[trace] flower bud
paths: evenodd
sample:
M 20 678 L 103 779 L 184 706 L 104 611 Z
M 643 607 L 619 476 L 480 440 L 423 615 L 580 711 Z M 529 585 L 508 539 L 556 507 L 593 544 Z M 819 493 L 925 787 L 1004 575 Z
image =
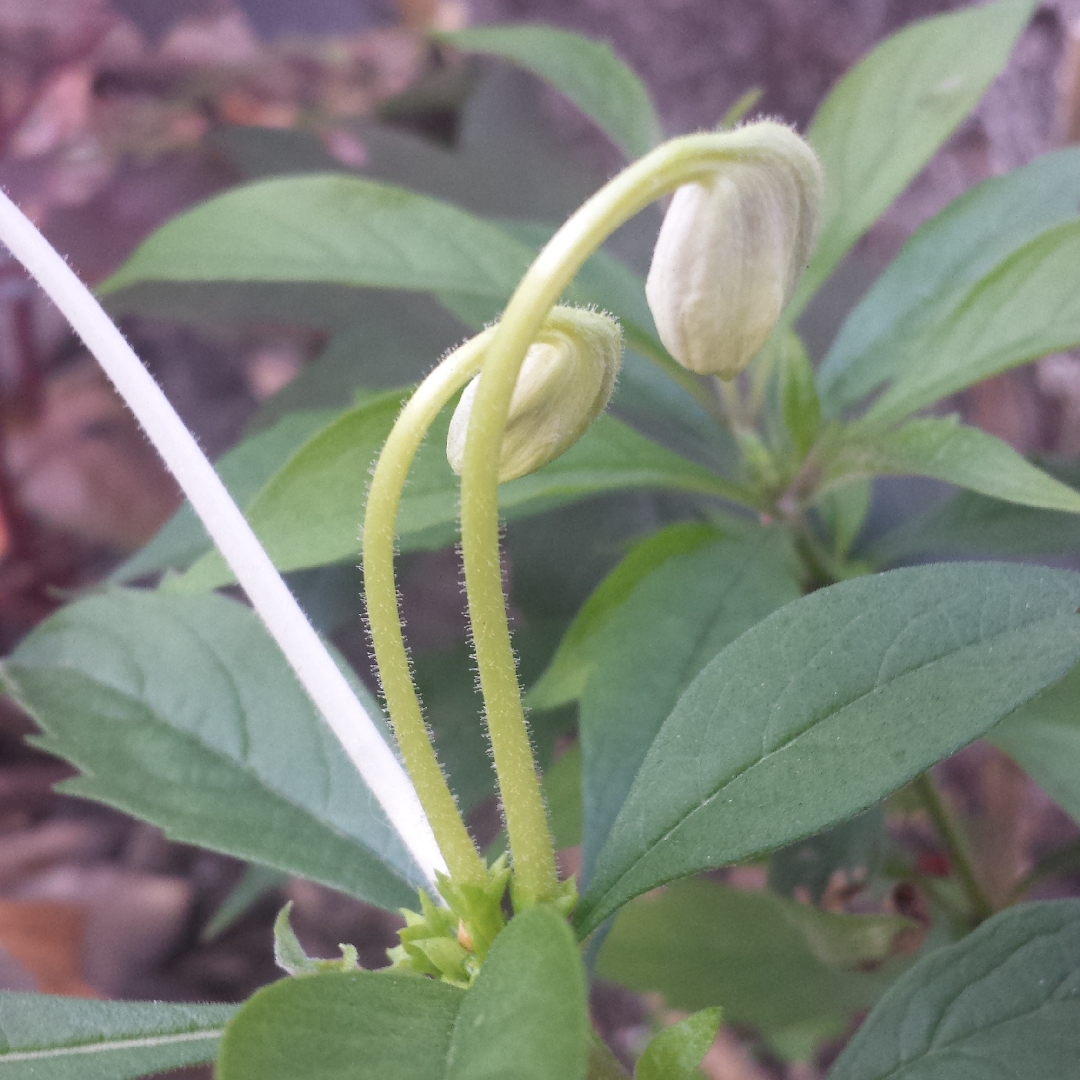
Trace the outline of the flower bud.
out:
M 695 372 L 731 379 L 744 369 L 767 339 L 810 256 L 815 239 L 822 188 L 822 169 L 811 147 L 791 130 L 776 122 L 764 121 L 735 130 L 740 142 L 710 178 L 677 188 L 660 230 L 647 280 L 646 295 L 662 342 L 680 364 Z
M 499 479 L 500 483 L 531 473 L 559 456 L 578 440 L 606 406 L 614 389 L 622 353 L 622 333 L 617 321 L 606 315 L 582 309 L 555 307 L 535 342 L 528 350 L 517 379 L 502 440 Z M 461 475 L 469 420 L 480 376 L 467 385 L 451 420 L 447 442 L 447 457 L 454 472 Z

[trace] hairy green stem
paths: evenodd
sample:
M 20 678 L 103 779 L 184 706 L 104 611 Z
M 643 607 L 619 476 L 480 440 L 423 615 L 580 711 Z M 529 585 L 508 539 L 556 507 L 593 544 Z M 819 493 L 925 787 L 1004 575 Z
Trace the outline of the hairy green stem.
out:
M 507 305 L 488 350 L 473 406 L 466 442 L 461 490 L 461 533 L 466 586 L 480 681 L 515 873 L 515 896 L 523 906 L 555 897 L 558 885 L 553 848 L 523 710 L 502 587 L 497 489 L 501 443 L 512 396 L 524 357 L 548 314 L 580 268 L 613 231 L 654 200 L 685 184 L 709 178 L 724 161 L 743 159 L 759 150 L 739 132 L 688 136 L 668 142 L 628 167 L 582 205 L 541 250 Z
M 978 924 L 994 914 L 994 907 L 979 882 L 965 844 L 929 773 L 925 772 L 918 777 L 914 783 L 917 793 L 949 855 L 950 862 L 968 900 L 973 918 Z
M 363 569 L 367 615 L 379 675 L 391 723 L 407 769 L 454 881 L 477 883 L 487 880 L 485 866 L 464 824 L 435 754 L 412 677 L 408 655 L 403 636 L 394 569 L 396 522 L 402 492 L 412 462 L 435 417 L 459 389 L 479 371 L 492 331 L 485 332 L 454 351 L 424 380 L 402 410 L 380 454 L 369 489 L 363 528 Z

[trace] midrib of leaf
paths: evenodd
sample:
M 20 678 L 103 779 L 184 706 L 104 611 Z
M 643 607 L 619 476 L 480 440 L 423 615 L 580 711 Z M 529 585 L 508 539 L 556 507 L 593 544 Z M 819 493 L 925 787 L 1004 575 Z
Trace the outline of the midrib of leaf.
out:
M 75 1045 L 30 1051 L 19 1051 L 12 1053 L 0 1051 L 0 1064 L 53 1059 L 69 1056 L 90 1054 L 122 1050 L 148 1049 L 182 1043 L 217 1040 L 224 1034 L 224 1028 L 167 1035 L 145 1037 Z
M 1060 618 L 1062 612 L 1050 619 L 1040 618 L 1028 623 L 1023 623 L 948 652 L 875 684 L 870 690 L 859 693 L 839 707 L 811 720 L 793 733 L 782 743 L 729 776 L 707 796 L 689 809 L 657 839 L 650 843 L 650 849 L 631 862 L 592 907 L 595 909 L 601 906 L 600 901 L 609 896 L 628 875 L 654 850 L 669 839 L 671 835 L 695 814 L 710 805 L 729 787 L 743 776 L 787 749 L 795 742 L 814 728 L 888 687 L 943 662 L 1011 635 L 1030 626 Z M 806 671 L 807 663 L 799 672 Z

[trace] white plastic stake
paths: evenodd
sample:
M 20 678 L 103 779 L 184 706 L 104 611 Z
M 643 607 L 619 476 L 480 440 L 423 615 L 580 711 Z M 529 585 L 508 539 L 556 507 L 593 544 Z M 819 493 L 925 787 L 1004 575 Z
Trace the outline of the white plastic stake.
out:
M 100 304 L 46 239 L 7 196 L 0 191 L 0 239 L 31 274 L 64 315 L 125 400 L 196 511 L 256 611 L 430 883 L 434 884 L 434 871 L 445 872 L 445 865 L 410 779 L 319 638 L 191 433 Z

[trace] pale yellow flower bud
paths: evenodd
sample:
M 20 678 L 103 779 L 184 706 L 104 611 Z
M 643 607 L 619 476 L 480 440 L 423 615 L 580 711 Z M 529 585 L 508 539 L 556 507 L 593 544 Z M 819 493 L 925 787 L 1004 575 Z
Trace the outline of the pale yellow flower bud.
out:
M 658 237 L 646 285 L 646 295 L 662 342 L 681 365 L 695 372 L 731 379 L 744 369 L 769 336 L 812 253 L 822 192 L 822 168 L 810 146 L 785 125 L 765 120 L 731 132 L 738 139 L 730 159 L 721 163 L 711 178 L 676 189 Z
M 528 349 L 513 394 L 501 449 L 499 480 L 503 482 L 531 473 L 559 456 L 578 440 L 607 405 L 615 386 L 622 353 L 622 333 L 617 321 L 606 315 L 582 309 L 555 307 L 535 343 Z M 465 388 L 451 421 L 447 442 L 447 458 L 454 472 L 461 475 L 470 414 L 478 383 L 478 376 Z

